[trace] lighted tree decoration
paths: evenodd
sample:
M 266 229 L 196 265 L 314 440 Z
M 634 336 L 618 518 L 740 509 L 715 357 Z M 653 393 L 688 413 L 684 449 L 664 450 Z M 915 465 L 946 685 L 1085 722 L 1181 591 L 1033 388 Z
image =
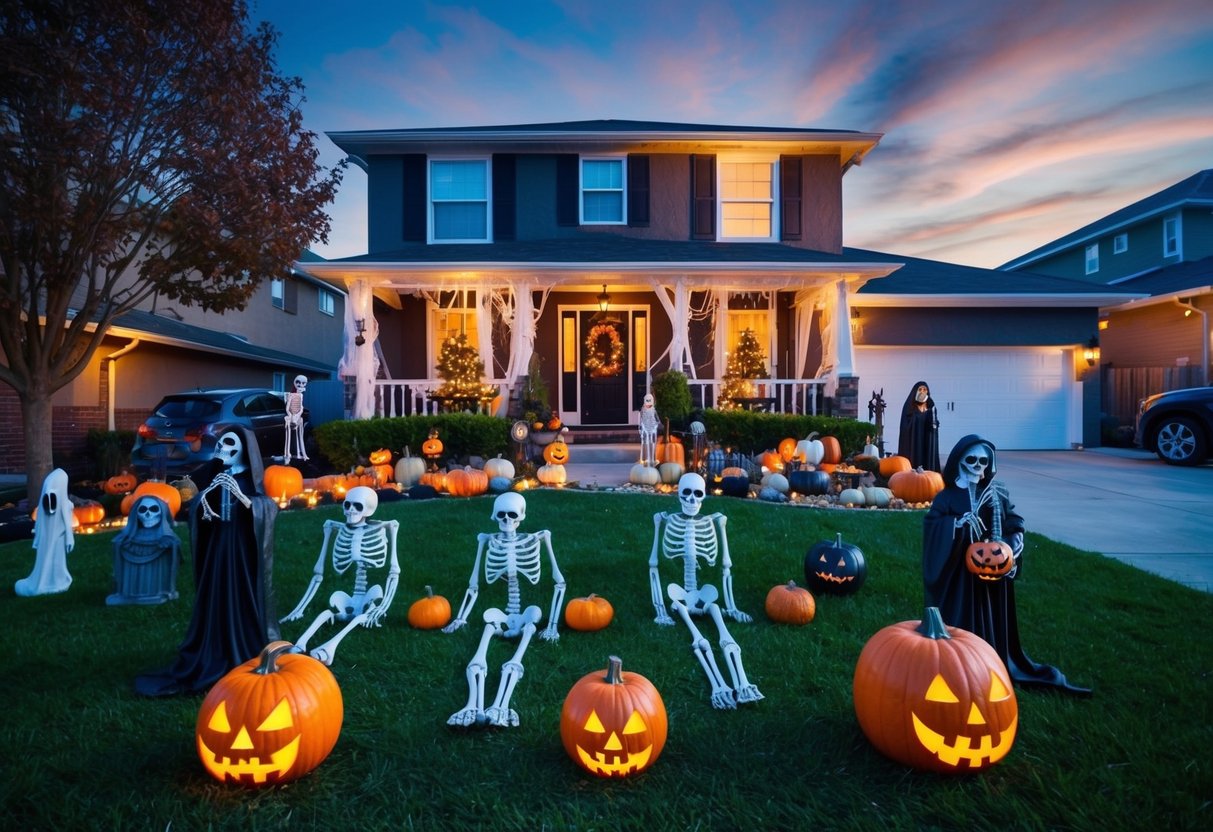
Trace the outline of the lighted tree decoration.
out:
M 753 396 L 755 391 L 753 380 L 769 376 L 763 351 L 753 330 L 746 327 L 741 333 L 736 348 L 728 357 L 726 369 L 720 394 L 717 401 L 717 408 L 724 410 L 731 409 L 736 406 L 734 402 L 736 398 Z
M 444 340 L 437 364 L 437 372 L 443 383 L 430 396 L 438 400 L 444 409 L 475 403 L 482 405 L 492 400 L 498 393 L 498 387 L 483 383 L 484 365 L 476 349 L 469 344 L 465 333 Z

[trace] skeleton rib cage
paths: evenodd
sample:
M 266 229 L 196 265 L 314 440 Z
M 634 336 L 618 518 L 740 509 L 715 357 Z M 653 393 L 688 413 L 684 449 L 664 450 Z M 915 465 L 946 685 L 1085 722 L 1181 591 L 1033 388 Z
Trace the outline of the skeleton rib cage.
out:
M 718 554 L 718 542 L 715 526 L 711 517 L 689 517 L 682 514 L 668 515 L 662 537 L 662 550 L 667 558 L 684 558 L 684 573 L 683 586 L 689 593 L 698 588 L 696 573 L 699 567 L 698 558 L 703 558 L 708 565 L 715 566 Z
M 485 564 L 486 583 L 494 583 L 505 576 L 507 580 L 507 602 L 506 613 L 512 615 L 521 611 L 521 595 L 517 576 L 521 574 L 533 585 L 537 585 L 541 576 L 540 536 L 536 534 L 519 534 L 511 539 L 498 535 L 489 536 Z
M 335 571 L 341 575 L 352 565 L 356 566 L 354 594 L 363 594 L 366 590 L 367 568 L 382 568 L 386 563 L 389 543 L 386 523 L 368 523 L 352 528 L 344 524 L 339 524 L 332 551 L 332 563 Z

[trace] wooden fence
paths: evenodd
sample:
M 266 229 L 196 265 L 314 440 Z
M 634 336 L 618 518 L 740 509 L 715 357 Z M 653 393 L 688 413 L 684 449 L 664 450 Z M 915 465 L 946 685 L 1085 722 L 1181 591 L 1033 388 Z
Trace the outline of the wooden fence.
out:
M 1202 380 L 1199 366 L 1130 368 L 1107 366 L 1102 369 L 1101 386 L 1102 395 L 1101 410 L 1104 415 L 1116 417 L 1121 424 L 1134 425 L 1140 400 L 1157 393 L 1201 385 Z

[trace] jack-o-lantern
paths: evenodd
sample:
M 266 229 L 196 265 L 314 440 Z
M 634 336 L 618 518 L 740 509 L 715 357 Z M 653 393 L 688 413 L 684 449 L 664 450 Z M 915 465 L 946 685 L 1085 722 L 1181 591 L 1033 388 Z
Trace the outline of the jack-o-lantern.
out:
M 427 439 L 423 441 L 421 448 L 423 456 L 433 459 L 436 458 L 442 454 L 444 447 L 442 442 L 438 435 L 438 430 L 435 428 L 430 430 L 429 434 Z
M 967 570 L 983 581 L 998 581 L 1012 571 L 1015 561 L 1011 546 L 1005 541 L 995 538 L 976 541 L 967 547 L 964 560 Z
M 853 697 L 857 718 L 865 735 L 879 751 L 896 761 L 917 769 L 946 773 L 960 773 L 987 768 L 1004 758 L 1014 743 L 1018 720 L 1017 702 L 1006 667 L 991 646 L 970 631 L 945 626 L 938 608 L 928 607 L 922 622 L 906 621 L 883 628 L 866 643 L 857 662 L 853 682 Z
M 569 449 L 567 444 L 562 438 L 557 438 L 545 447 L 543 453 L 544 460 L 548 463 L 554 465 L 565 465 L 569 460 Z
M 337 742 L 343 719 L 343 701 L 336 679 L 324 664 L 304 654 L 291 653 L 292 644 L 278 640 L 267 645 L 259 656 L 233 669 L 213 686 L 200 707 L 196 728 L 196 744 L 201 761 L 208 772 L 218 780 L 253 787 L 293 780 L 310 772 L 325 759 Z
M 275 500 L 287 500 L 303 492 L 303 479 L 301 471 L 293 466 L 281 465 L 271 465 L 264 468 L 263 481 L 266 495 Z
M 370 453 L 368 457 L 369 462 L 373 465 L 383 465 L 391 463 L 391 450 L 381 448 Z
M 113 495 L 124 494 L 128 493 L 136 487 L 137 483 L 137 478 L 132 474 L 128 472 L 124 472 L 119 474 L 112 476 L 106 480 L 103 486 L 105 493 Z
M 664 747 L 668 728 L 668 718 L 662 697 L 650 681 L 640 674 L 622 671 L 621 658 L 610 656 L 606 673 L 596 671 L 584 676 L 572 687 L 563 704 L 560 723 L 561 739 L 570 758 L 587 771 L 601 777 L 624 777 L 643 771 L 657 759 Z
M 796 455 L 797 440 L 789 437 L 780 441 L 777 448 L 781 458 L 784 463 L 792 462 Z
M 866 580 L 866 561 L 862 552 L 858 547 L 842 540 L 842 534 L 838 533 L 834 542 L 822 541 L 813 545 L 806 555 L 804 564 L 807 585 L 814 593 L 821 594 L 847 595 L 856 592 Z

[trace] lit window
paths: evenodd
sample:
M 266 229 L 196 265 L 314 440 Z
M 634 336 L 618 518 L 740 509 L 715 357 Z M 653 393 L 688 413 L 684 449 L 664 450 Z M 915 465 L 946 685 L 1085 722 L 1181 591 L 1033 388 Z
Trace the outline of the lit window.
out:
M 1086 246 L 1085 253 L 1085 273 L 1089 275 L 1098 272 L 1099 268 L 1099 248 L 1097 243 Z
M 462 159 L 458 160 L 432 160 L 430 164 L 430 193 L 431 197 L 430 242 L 486 242 L 490 241 L 489 178 L 489 162 L 484 159 Z
M 333 293 L 324 289 L 318 290 L 318 308 L 321 313 L 332 317 L 335 313 L 335 299 Z
M 474 348 L 479 347 L 476 310 L 472 308 L 441 308 L 435 310 L 433 315 L 432 338 L 433 354 L 436 358 L 442 354 L 442 345 L 449 339 L 455 338 L 462 333 L 466 335 L 468 344 Z
M 1164 219 L 1164 256 L 1175 256 L 1179 254 L 1179 237 L 1180 233 L 1179 220 L 1179 216 L 1174 216 Z
M 581 163 L 581 224 L 623 224 L 625 220 L 624 207 L 626 203 L 624 189 L 625 176 L 624 159 L 582 158 Z
M 774 209 L 775 203 L 775 162 L 768 160 L 755 161 L 722 161 L 719 167 L 720 193 L 720 239 L 772 240 L 775 223 Z
M 1122 233 L 1114 236 L 1113 241 L 1113 253 L 1118 254 L 1125 253 L 1128 248 L 1128 242 L 1127 233 Z
M 765 308 L 755 310 L 729 310 L 727 315 L 726 338 L 726 346 L 729 356 L 735 353 L 743 331 L 748 330 L 752 331 L 761 350 L 769 373 L 770 363 L 768 351 L 769 341 L 769 313 Z
M 284 287 L 285 281 L 279 277 L 271 279 L 270 289 L 272 306 L 276 308 L 284 308 Z

